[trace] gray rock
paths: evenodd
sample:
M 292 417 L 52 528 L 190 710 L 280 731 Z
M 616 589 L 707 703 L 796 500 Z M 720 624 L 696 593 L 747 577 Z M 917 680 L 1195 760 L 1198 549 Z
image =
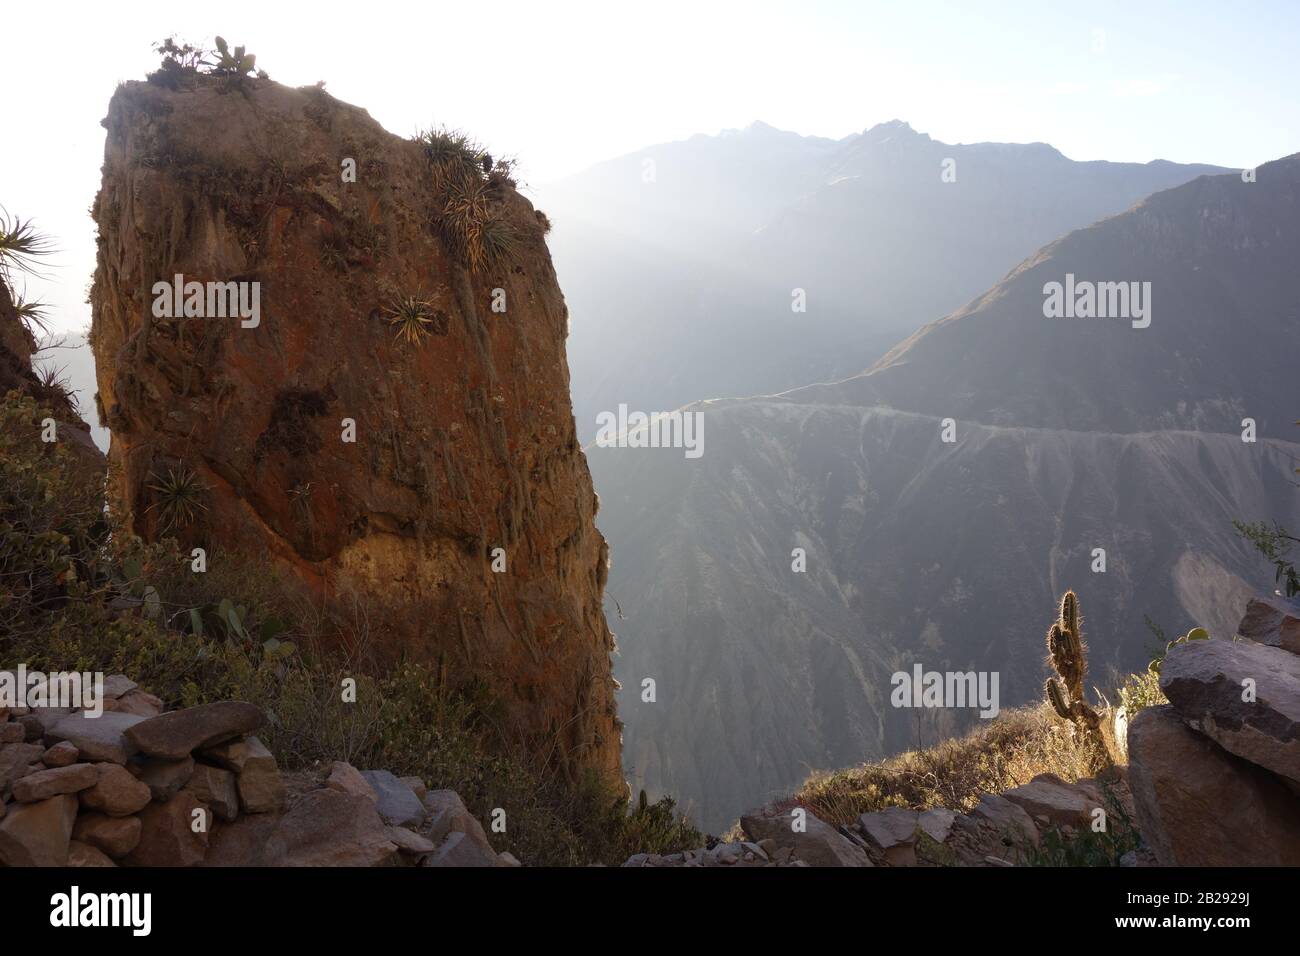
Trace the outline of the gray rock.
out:
M 128 765 L 128 769 L 150 788 L 153 801 L 164 802 L 170 799 L 183 788 L 193 774 L 196 761 L 188 756 L 180 760 L 164 760 L 156 758 L 135 758 Z
M 109 700 L 116 700 L 139 686 L 136 682 L 132 681 L 123 674 L 108 675 L 104 680 L 103 687 L 103 698 Z
M 918 811 L 897 807 L 892 807 L 884 810 L 861 815 L 859 825 L 869 845 L 883 854 L 887 863 L 892 866 L 911 866 L 917 864 L 914 846 L 920 815 Z
M 484 850 L 492 850 L 490 842 L 480 822 L 465 806 L 459 796 L 452 790 L 436 790 L 427 792 L 423 804 L 430 815 L 426 831 L 430 839 L 439 844 L 449 833 L 456 832 L 464 833 Z
M 901 844 L 909 844 L 914 841 L 919 819 L 919 811 L 896 807 L 892 807 L 881 811 L 861 815 L 859 821 L 862 831 L 871 845 L 880 850 L 886 850 Z
M 1030 817 L 1052 826 L 1067 826 L 1078 828 L 1090 826 L 1093 820 L 1093 811 L 1101 805 L 1095 797 L 1083 788 L 1069 784 L 1052 774 L 1040 774 L 1032 779 L 1029 783 L 1003 792 L 1001 796 L 1021 807 Z
M 1131 720 L 1128 740 L 1129 760 L 1128 779 L 1134 802 L 1137 827 L 1161 866 L 1300 866 L 1300 801 L 1277 777 L 1226 752 L 1213 741 L 1189 728 L 1171 705 L 1144 708 Z
M 29 739 L 36 740 L 48 733 L 50 729 L 66 717 L 76 712 L 75 708 L 63 707 L 34 707 L 27 717 L 21 718 L 21 722 L 28 728 Z M 39 726 L 40 731 L 33 736 L 32 726 Z
M 416 828 L 423 824 L 427 815 L 424 807 L 412 789 L 389 771 L 383 770 L 362 771 L 363 778 L 371 785 L 378 797 L 377 809 L 384 822 L 393 826 Z
M 1038 831 L 1032 819 L 1021 807 L 999 795 L 983 794 L 978 805 L 969 815 L 955 817 L 946 845 L 953 851 L 959 861 L 969 865 L 987 865 L 985 858 L 991 856 L 1003 860 L 1019 860 L 1040 841 Z
M 995 794 L 983 794 L 972 815 L 981 820 L 1014 837 L 1019 837 L 1035 845 L 1038 841 L 1038 833 L 1034 822 L 1024 810 L 1003 797 Z
M 388 866 L 398 863 L 398 848 L 391 840 L 373 802 L 364 797 L 323 788 L 302 795 L 294 800 L 286 812 L 252 815 L 217 828 L 205 864 L 211 866 Z
M 932 808 L 920 813 L 918 820 L 918 826 L 930 839 L 941 844 L 947 840 L 950 833 L 957 814 L 953 811 L 946 808 Z
M 240 801 L 235 774 L 230 771 L 202 763 L 196 763 L 192 774 L 184 789 L 192 792 L 197 800 L 211 808 L 215 815 L 221 820 L 234 821 L 239 813 Z
M 1300 657 L 1279 648 L 1242 641 L 1205 640 L 1176 645 L 1162 663 L 1160 685 L 1171 705 L 1188 725 L 1204 733 L 1228 751 L 1300 784 Z M 1255 700 L 1243 701 L 1243 681 L 1254 680 Z
M 495 852 L 483 848 L 467 833 L 456 831 L 447 835 L 435 852 L 424 858 L 422 865 L 429 867 L 501 867 L 506 865 Z
M 772 814 L 759 813 L 742 816 L 741 828 L 750 841 L 758 843 L 771 838 L 778 846 L 793 848 L 795 858 L 811 866 L 850 867 L 869 867 L 873 865 L 864 850 L 807 810 L 802 817 L 804 825 L 802 833 L 794 828 L 798 819 L 789 812 L 780 812 Z
M 416 795 L 419 800 L 423 801 L 429 791 L 420 777 L 412 776 L 400 777 L 401 782 L 409 786 Z
M 7 799 L 15 782 L 25 776 L 40 769 L 39 765 L 32 769 L 46 749 L 39 744 L 27 743 L 15 743 L 0 746 L 0 803 Z
M 93 762 L 109 762 L 124 765 L 130 756 L 136 752 L 136 748 L 125 733 L 144 719 L 130 714 L 106 712 L 95 719 L 79 713 L 65 717 L 52 727 L 45 737 L 50 744 L 67 741 L 77 747 L 82 760 Z
M 433 852 L 436 848 L 435 844 L 430 840 L 403 827 L 387 826 L 386 831 L 387 836 L 398 848 L 402 853 L 414 856 L 418 856 Z

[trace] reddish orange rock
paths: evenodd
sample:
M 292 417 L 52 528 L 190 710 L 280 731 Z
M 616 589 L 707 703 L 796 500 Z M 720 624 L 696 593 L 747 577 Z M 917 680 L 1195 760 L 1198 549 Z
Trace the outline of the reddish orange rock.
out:
M 114 508 L 146 540 L 173 534 L 187 547 L 206 546 L 209 563 L 249 561 L 322 599 L 363 603 L 370 647 L 382 658 L 436 661 L 452 686 L 475 682 L 501 703 L 503 729 L 544 761 L 574 778 L 586 768 L 620 781 L 620 736 L 610 664 L 613 640 L 601 609 L 608 550 L 594 523 L 597 504 L 574 426 L 565 353 L 567 312 L 537 216 L 506 178 L 482 178 L 483 201 L 513 239 L 510 254 L 474 269 L 448 247 L 436 225 L 443 210 L 429 160 L 418 143 L 386 133 L 366 112 L 317 91 L 251 79 L 233 96 L 220 82 L 200 78 L 192 90 L 126 82 L 109 106 L 102 186 L 94 207 L 100 242 L 91 304 L 100 405 L 113 434 Z M 187 282 L 257 284 L 258 319 L 155 316 L 155 286 L 179 275 Z M 155 486 L 172 471 L 192 475 L 202 487 L 202 512 L 171 527 Z M 426 303 L 417 341 L 400 340 L 385 311 L 407 296 Z M 343 182 L 342 159 L 356 159 L 356 182 Z

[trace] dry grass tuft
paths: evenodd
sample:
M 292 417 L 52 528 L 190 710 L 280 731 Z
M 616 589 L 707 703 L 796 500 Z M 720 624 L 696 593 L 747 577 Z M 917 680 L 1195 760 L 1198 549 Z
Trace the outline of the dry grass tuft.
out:
M 1072 733 L 1072 727 L 1056 719 L 1046 703 L 1033 707 L 1004 711 L 998 718 L 961 738 L 948 740 L 927 749 L 900 754 L 882 762 L 829 773 L 819 773 L 809 778 L 788 804 L 804 806 L 825 821 L 837 824 L 854 823 L 859 815 L 897 805 L 918 809 L 942 806 L 962 813 L 972 810 L 982 793 L 1003 791 L 1029 782 L 1036 775 L 1050 772 L 1069 782 L 1090 776 L 1090 749 Z

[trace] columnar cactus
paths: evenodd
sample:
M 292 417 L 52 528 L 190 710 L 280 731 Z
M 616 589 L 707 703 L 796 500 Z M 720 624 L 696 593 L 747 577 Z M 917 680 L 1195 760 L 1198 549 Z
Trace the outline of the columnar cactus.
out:
M 1108 763 L 1109 759 L 1100 729 L 1101 715 L 1086 701 L 1084 690 L 1086 671 L 1086 647 L 1082 635 L 1082 621 L 1078 599 L 1073 591 L 1067 591 L 1061 601 L 1058 619 L 1047 632 L 1049 662 L 1058 676 L 1048 678 L 1045 685 L 1046 697 L 1059 717 L 1074 724 L 1076 733 L 1081 733 L 1095 750 L 1098 758 L 1103 763 Z

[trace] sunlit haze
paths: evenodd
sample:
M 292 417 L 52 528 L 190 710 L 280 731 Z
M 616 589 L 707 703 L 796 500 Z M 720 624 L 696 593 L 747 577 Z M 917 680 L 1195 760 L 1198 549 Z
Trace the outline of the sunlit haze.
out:
M 1063 5 L 1004 3 L 989 14 L 960 3 L 497 3 L 488 9 L 472 4 L 317 3 L 305 10 L 294 4 L 234 2 L 218 5 L 132 4 L 130 18 L 104 4 L 20 4 L 7 11 L 7 74 L 40 86 L 33 95 L 6 98 L 6 147 L 0 154 L 1 200 L 12 214 L 33 218 L 61 247 L 48 284 L 31 279 L 30 292 L 50 302 L 55 326 L 77 331 L 90 321 L 85 296 L 95 253 L 86 213 L 98 185 L 102 119 L 116 83 L 144 77 L 159 61 L 150 44 L 169 34 L 209 45 L 215 33 L 248 47 L 273 79 L 294 86 L 324 81 L 334 97 L 364 106 L 389 130 L 403 135 L 434 123 L 464 127 L 498 152 L 518 156 L 523 180 L 535 186 L 652 144 L 746 126 L 756 120 L 800 133 L 838 138 L 896 117 L 943 142 L 1049 142 L 1071 158 L 1145 162 L 1154 158 L 1242 167 L 1292 152 L 1300 125 L 1293 44 L 1300 8 L 1290 3 L 1252 4 L 1224 17 L 1221 5 L 1180 3 Z

